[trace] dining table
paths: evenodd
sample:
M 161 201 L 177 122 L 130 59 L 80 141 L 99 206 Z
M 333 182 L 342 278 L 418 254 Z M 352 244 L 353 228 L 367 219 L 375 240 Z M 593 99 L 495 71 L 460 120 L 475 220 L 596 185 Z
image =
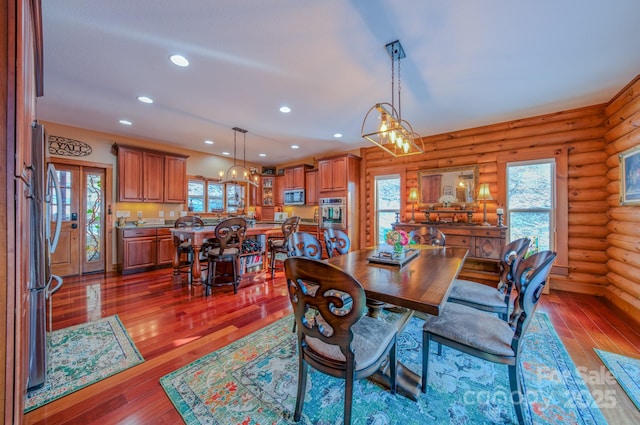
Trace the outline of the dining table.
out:
M 174 277 L 180 277 L 180 254 L 178 249 L 181 243 L 185 241 L 189 241 L 193 249 L 193 256 L 192 279 L 194 283 L 203 283 L 207 276 L 202 276 L 200 253 L 203 245 L 209 240 L 215 238 L 215 225 L 207 225 L 203 226 L 188 226 L 169 229 L 172 235 L 175 248 L 173 262 L 173 273 Z M 267 237 L 274 236 L 282 236 L 281 224 L 265 224 L 248 225 L 245 232 L 245 237 L 249 237 L 263 235 Z M 264 256 L 265 247 L 263 247 L 262 253 Z
M 468 253 L 467 248 L 447 247 L 436 247 L 424 245 L 412 245 L 407 254 L 412 257 L 396 263 L 381 254 L 389 253 L 390 246 L 380 246 L 356 250 L 330 258 L 326 262 L 339 267 L 357 279 L 363 287 L 369 304 L 376 306 L 384 306 L 403 309 L 408 312 L 398 326 L 399 332 L 409 320 L 413 312 L 432 315 L 439 315 L 447 300 L 453 282 L 462 268 Z M 397 391 L 412 400 L 417 400 L 420 394 L 420 376 L 398 362 Z M 388 366 L 375 376 L 373 380 L 388 387 L 390 383 Z

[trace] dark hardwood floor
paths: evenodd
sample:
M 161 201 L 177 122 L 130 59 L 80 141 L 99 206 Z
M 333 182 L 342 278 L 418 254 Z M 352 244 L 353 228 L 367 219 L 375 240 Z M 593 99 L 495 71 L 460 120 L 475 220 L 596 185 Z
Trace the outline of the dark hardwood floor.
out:
M 260 328 L 290 313 L 291 309 L 287 295 L 285 281 L 280 271 L 273 280 L 263 275 L 251 282 L 244 282 L 235 296 L 230 287 L 215 288 L 212 296 L 204 297 L 202 287 L 173 282 L 170 269 L 122 277 L 115 274 L 66 278 L 62 289 L 53 296 L 53 328 L 58 329 L 117 314 L 145 359 L 143 363 L 26 414 L 24 423 L 30 424 L 174 424 L 183 422 L 159 384 L 160 377 Z M 610 406 L 601 408 L 610 424 L 640 424 L 640 413 L 617 383 L 604 378 L 608 373 L 592 348 L 596 348 L 640 358 L 640 335 L 628 321 L 602 299 L 590 296 L 553 291 L 544 297 L 538 310 L 547 312 L 576 365 L 582 371 L 595 398 L 605 394 L 613 395 L 613 400 L 600 398 Z

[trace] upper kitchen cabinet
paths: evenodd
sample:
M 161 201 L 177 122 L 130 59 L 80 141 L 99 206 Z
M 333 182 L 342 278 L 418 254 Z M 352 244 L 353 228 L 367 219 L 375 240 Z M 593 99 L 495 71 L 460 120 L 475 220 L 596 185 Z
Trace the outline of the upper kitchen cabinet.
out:
M 307 164 L 288 168 L 284 169 L 284 190 L 305 189 L 305 171 L 308 169 L 313 168 L 309 165 L 305 165 Z
M 113 144 L 118 154 L 117 164 L 118 168 L 117 173 L 118 179 L 117 190 L 119 202 L 141 202 L 174 203 L 185 203 L 187 182 L 186 173 L 186 156 L 142 149 L 133 147 Z
M 359 176 L 360 158 L 351 154 L 343 154 L 343 155 L 325 158 L 318 160 L 318 189 L 320 193 L 325 192 L 347 192 L 349 189 L 349 184 L 354 183 L 359 181 Z
M 186 157 L 166 154 L 164 156 L 164 203 L 187 203 L 187 191 L 186 162 Z
M 285 175 L 279 175 L 274 178 L 274 195 L 275 205 L 280 206 L 284 205 L 284 193 Z
M 306 200 L 307 205 L 318 205 L 318 170 L 314 169 L 306 172 L 305 192 Z

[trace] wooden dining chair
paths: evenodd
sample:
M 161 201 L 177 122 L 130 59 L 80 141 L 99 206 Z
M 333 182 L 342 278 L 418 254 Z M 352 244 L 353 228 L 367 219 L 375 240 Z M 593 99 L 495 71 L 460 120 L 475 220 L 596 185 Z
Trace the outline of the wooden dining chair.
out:
M 530 239 L 526 238 L 522 238 L 511 242 L 505 246 L 501 254 L 500 273 L 500 277 L 497 287 L 490 286 L 477 282 L 461 279 L 455 279 L 452 284 L 449 296 L 448 301 L 469 306 L 478 309 L 485 311 L 499 314 L 503 320 L 508 320 L 508 316 L 514 284 L 513 272 L 516 270 L 518 263 L 522 260 L 530 245 Z
M 435 246 L 445 246 L 446 241 L 446 237 L 444 233 L 434 227 L 421 227 L 413 230 L 409 232 L 409 236 L 411 240 L 418 244 L 428 245 Z
M 298 384 L 294 417 L 295 422 L 300 420 L 305 396 L 308 364 L 320 372 L 345 380 L 344 407 L 344 424 L 351 424 L 351 417 L 354 382 L 372 375 L 388 360 L 390 369 L 391 393 L 395 395 L 396 385 L 396 343 L 397 331 L 394 325 L 366 316 L 366 297 L 362 285 L 353 277 L 337 267 L 319 260 L 300 257 L 290 257 L 285 260 L 284 265 L 290 299 L 293 307 L 297 331 L 298 371 Z M 317 387 L 313 391 L 321 391 Z
M 350 248 L 350 240 L 348 236 L 344 231 L 338 229 L 326 228 L 324 232 L 325 245 L 328 257 L 330 258 L 337 254 L 340 255 L 346 254 Z
M 239 283 L 239 260 L 246 231 L 247 224 L 245 219 L 240 217 L 236 217 L 223 220 L 215 228 L 214 233 L 216 241 L 219 245 L 211 247 L 208 252 L 208 270 L 206 282 L 205 295 L 209 295 L 213 286 L 228 285 L 233 285 L 234 294 L 236 294 Z M 217 264 L 222 262 L 227 262 L 231 263 L 232 273 L 217 273 Z M 219 277 L 231 277 L 232 281 L 220 282 L 215 282 Z
M 270 264 L 271 278 L 273 278 L 275 269 L 276 255 L 277 253 L 288 254 L 289 250 L 288 241 L 290 234 L 298 230 L 300 220 L 300 216 L 292 216 L 284 221 L 281 226 L 281 229 L 283 236 L 270 236 L 267 241 L 268 249 L 270 256 Z
M 476 357 L 496 363 L 508 365 L 508 371 L 512 398 L 519 423 L 524 425 L 524 418 L 521 403 L 524 399 L 520 367 L 520 357 L 524 344 L 524 336 L 535 311 L 557 254 L 552 251 L 542 251 L 531 256 L 519 263 L 514 274 L 514 280 L 517 290 L 514 308 L 508 322 L 492 314 L 461 304 L 447 303 L 438 316 L 428 316 L 425 321 L 423 332 L 423 353 L 422 392 L 426 392 L 427 385 L 430 341 L 438 342 L 438 355 L 441 355 L 442 344 Z
M 289 236 L 288 245 L 289 249 L 288 256 L 301 256 L 316 259 L 321 259 L 322 255 L 322 246 L 319 240 L 314 236 L 307 232 L 297 231 L 290 234 Z

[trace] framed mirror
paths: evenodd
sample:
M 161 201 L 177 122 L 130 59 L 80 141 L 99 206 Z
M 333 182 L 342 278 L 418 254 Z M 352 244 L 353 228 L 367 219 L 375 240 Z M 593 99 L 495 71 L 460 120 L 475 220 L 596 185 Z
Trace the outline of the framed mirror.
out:
M 476 202 L 478 183 L 478 165 L 422 170 L 418 171 L 418 182 L 420 205 L 429 208 L 432 206 L 454 207 L 464 209 L 472 207 Z

